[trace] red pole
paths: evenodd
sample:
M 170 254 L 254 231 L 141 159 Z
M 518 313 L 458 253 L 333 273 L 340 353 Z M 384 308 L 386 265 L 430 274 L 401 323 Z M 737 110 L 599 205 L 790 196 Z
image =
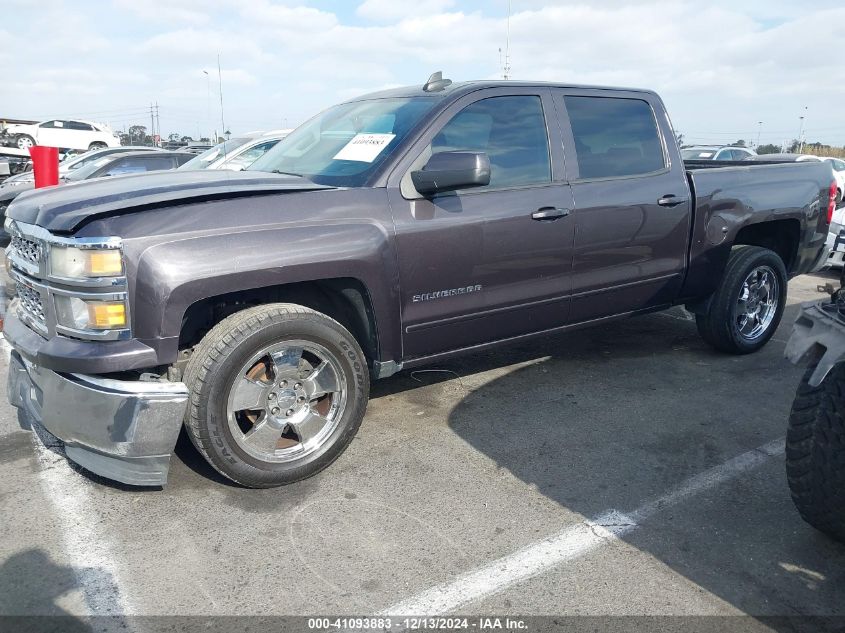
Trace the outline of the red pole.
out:
M 35 188 L 39 188 L 58 184 L 58 148 L 42 146 L 33 146 L 29 148 L 29 152 L 32 158 L 35 183 Z

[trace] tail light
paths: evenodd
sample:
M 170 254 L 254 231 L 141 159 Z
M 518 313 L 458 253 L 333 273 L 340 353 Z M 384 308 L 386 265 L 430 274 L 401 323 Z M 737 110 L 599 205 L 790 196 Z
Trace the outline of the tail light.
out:
M 829 190 L 829 200 L 827 212 L 827 218 L 828 224 L 830 224 L 836 204 L 837 183 L 834 179 L 831 184 Z

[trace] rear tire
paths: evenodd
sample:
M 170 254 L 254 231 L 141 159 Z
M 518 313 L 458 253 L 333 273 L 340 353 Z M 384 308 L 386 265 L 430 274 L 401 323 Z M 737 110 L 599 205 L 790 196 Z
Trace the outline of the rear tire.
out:
M 89 145 L 88 150 L 89 151 L 104 149 L 107 147 L 106 143 L 100 142 L 94 142 Z
M 332 463 L 348 445 L 359 428 L 366 409 L 369 392 L 368 368 L 363 352 L 355 339 L 342 325 L 325 315 L 299 305 L 289 304 L 272 304 L 245 309 L 223 320 L 210 331 L 195 349 L 183 377 L 191 393 L 185 424 L 189 437 L 206 460 L 222 475 L 244 486 L 262 488 L 288 484 L 312 476 Z
M 786 443 L 786 473 L 793 501 L 804 521 L 839 541 L 845 541 L 845 365 L 838 364 L 818 387 L 812 387 L 807 383 L 815 367 L 808 369 L 799 385 L 790 415 Z
M 768 249 L 756 246 L 740 245 L 732 248 L 722 280 L 708 302 L 705 313 L 696 314 L 696 321 L 699 333 L 704 340 L 718 350 L 734 354 L 747 354 L 758 350 L 766 344 L 778 327 L 786 304 L 787 278 L 785 266 L 779 255 Z

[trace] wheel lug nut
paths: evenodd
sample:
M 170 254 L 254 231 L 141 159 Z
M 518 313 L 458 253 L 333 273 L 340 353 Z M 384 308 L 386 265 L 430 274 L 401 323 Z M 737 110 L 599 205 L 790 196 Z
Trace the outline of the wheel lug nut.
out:
M 304 396 L 300 396 L 297 398 L 297 402 L 301 403 L 305 401 L 305 397 Z
M 277 407 L 273 407 L 271 410 L 271 414 L 274 415 L 274 416 L 279 414 L 280 413 L 280 409 Z
M 294 412 L 293 409 L 288 409 L 286 412 L 286 417 L 288 417 L 292 416 Z
M 287 385 L 287 381 L 285 380 L 281 380 L 279 384 L 280 387 L 286 387 Z
M 294 385 L 294 389 L 298 390 L 301 389 L 302 386 L 301 383 L 297 383 Z
M 272 392 L 268 394 L 268 398 L 269 400 L 273 400 L 276 398 L 276 394 Z

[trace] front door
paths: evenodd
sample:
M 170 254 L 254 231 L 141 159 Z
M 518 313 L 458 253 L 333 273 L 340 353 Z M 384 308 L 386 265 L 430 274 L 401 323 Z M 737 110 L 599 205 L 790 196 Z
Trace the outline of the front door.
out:
M 555 102 L 561 115 L 568 158 L 567 167 L 574 197 L 576 234 L 573 260 L 571 321 L 580 322 L 665 305 L 674 299 L 683 281 L 689 238 L 691 215 L 690 195 L 683 165 L 676 152 L 669 154 L 667 143 L 676 143 L 660 101 L 647 92 L 615 93 L 612 97 L 600 90 L 555 90 Z
M 404 358 L 417 358 L 552 328 L 566 323 L 568 317 L 574 224 L 571 215 L 573 203 L 570 188 L 563 180 L 562 150 L 550 92 L 544 88 L 532 89 L 490 89 L 468 95 L 448 108 L 409 154 L 409 164 L 400 170 L 388 193 L 395 223 L 399 263 L 402 310 Z M 487 186 L 423 198 L 413 188 L 409 172 L 421 168 L 433 153 L 452 150 L 485 151 L 491 162 L 491 183 Z

